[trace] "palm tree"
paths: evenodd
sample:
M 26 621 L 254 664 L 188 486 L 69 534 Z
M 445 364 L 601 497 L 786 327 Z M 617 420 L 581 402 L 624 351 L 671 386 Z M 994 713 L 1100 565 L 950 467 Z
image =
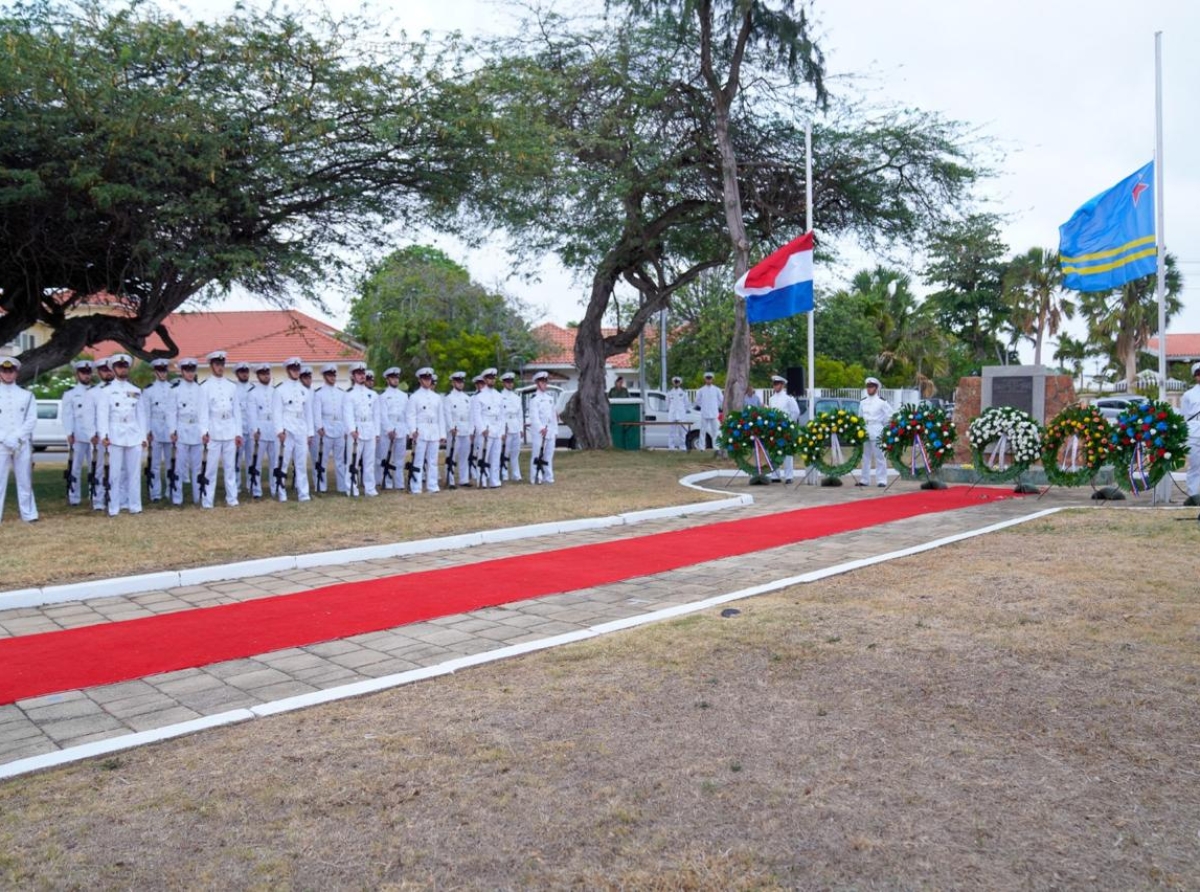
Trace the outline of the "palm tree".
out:
M 1070 368 L 1073 376 L 1079 380 L 1079 390 L 1083 390 L 1083 378 L 1084 362 L 1091 353 L 1085 341 L 1064 334 L 1059 337 L 1057 348 L 1052 358 L 1064 369 Z
M 1089 341 L 1100 354 L 1111 357 L 1115 365 L 1123 366 L 1126 383 L 1132 390 L 1137 372 L 1137 358 L 1151 336 L 1158 333 L 1157 275 L 1150 275 L 1136 279 L 1113 291 L 1081 293 L 1081 311 L 1087 320 Z M 1182 276 L 1178 270 L 1175 256 L 1168 253 L 1165 258 L 1166 318 L 1168 322 L 1183 307 L 1179 296 L 1183 286 Z
M 1041 365 L 1045 334 L 1056 336 L 1063 319 L 1073 319 L 1075 307 L 1062 288 L 1063 277 L 1058 252 L 1036 247 L 1011 260 L 1003 279 L 1003 295 L 1011 309 L 1011 323 L 1017 335 L 1030 338 L 1034 344 L 1034 365 Z
M 944 374 L 948 366 L 945 333 L 928 305 L 919 303 L 911 290 L 911 278 L 903 273 L 878 266 L 873 270 L 861 270 L 852 281 L 852 291 L 866 299 L 867 316 L 878 332 L 881 346 L 874 363 L 880 373 L 898 372 L 911 373 L 916 381 L 928 375 Z

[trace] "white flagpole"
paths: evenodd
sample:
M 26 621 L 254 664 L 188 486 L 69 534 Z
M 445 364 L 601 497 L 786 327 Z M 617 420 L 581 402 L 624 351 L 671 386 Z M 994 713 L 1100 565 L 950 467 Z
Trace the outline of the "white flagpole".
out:
M 814 310 L 810 309 L 807 314 L 807 367 L 808 419 L 812 421 L 815 404 L 815 380 L 814 359 L 815 355 Z M 807 121 L 805 126 L 806 188 L 806 231 L 812 231 L 813 223 L 812 155 L 812 142 L 811 121 Z
M 1163 185 L 1164 181 L 1163 158 L 1162 89 L 1162 32 L 1155 33 L 1155 115 L 1156 119 L 1155 168 L 1155 198 L 1157 263 L 1156 268 L 1156 293 L 1158 305 L 1158 339 L 1159 343 L 1158 360 L 1159 400 L 1167 400 L 1167 366 L 1166 362 L 1167 352 L 1165 277 L 1166 270 L 1165 261 L 1166 252 Z M 1169 503 L 1173 484 L 1172 477 L 1168 472 L 1152 494 L 1152 503 Z

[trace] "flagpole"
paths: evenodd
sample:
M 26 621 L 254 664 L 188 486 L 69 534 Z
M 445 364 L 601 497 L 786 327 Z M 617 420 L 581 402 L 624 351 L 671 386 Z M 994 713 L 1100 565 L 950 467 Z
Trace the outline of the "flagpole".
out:
M 814 367 L 815 347 L 815 334 L 814 330 L 815 302 L 814 307 L 807 312 L 807 365 L 808 421 L 812 420 L 815 403 L 815 371 Z M 805 174 L 806 194 L 806 231 L 812 231 L 813 223 L 812 155 L 812 142 L 811 119 L 805 124 L 805 148 L 806 170 Z
M 1159 399 L 1166 400 L 1166 360 L 1167 354 L 1165 276 L 1165 265 L 1166 247 L 1165 240 L 1163 184 L 1164 180 L 1163 161 L 1162 80 L 1162 32 L 1155 32 L 1156 139 L 1155 156 L 1155 198 L 1157 257 L 1156 293 L 1158 305 L 1158 339 L 1159 343 L 1158 370 L 1160 385 Z

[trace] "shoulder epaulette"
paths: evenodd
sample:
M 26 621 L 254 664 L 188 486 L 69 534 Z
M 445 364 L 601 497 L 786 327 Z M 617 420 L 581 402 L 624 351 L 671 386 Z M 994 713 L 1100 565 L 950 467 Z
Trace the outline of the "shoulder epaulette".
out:
M 281 381 L 273 385 L 276 388 L 280 387 L 285 382 Z
M 353 384 L 352 384 L 345 388 L 345 392 L 349 392 L 353 390 L 354 386 Z
M 177 379 L 170 384 L 171 387 L 174 388 L 178 387 L 182 382 L 183 379 Z

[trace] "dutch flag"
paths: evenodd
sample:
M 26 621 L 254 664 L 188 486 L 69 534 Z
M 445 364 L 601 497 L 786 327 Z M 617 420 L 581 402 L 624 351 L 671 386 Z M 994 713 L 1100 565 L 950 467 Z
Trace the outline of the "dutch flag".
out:
M 735 292 L 746 299 L 748 321 L 753 323 L 771 321 L 810 311 L 813 307 L 813 233 L 810 231 L 772 253 L 750 269 L 735 285 Z

